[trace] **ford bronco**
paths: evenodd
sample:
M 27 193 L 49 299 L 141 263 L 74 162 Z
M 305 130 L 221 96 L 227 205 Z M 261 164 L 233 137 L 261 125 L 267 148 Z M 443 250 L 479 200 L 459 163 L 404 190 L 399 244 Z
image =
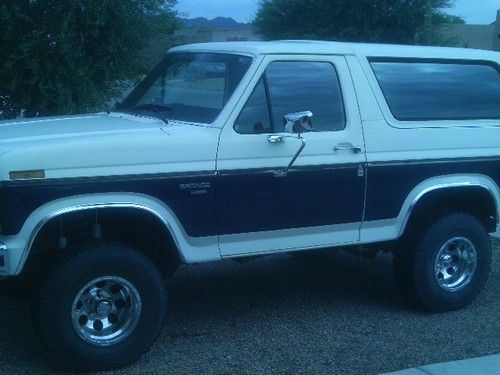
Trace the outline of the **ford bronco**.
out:
M 182 263 L 195 263 L 278 253 L 308 254 L 343 249 L 371 255 L 380 250 L 392 251 L 396 284 L 402 296 L 429 311 L 445 311 L 461 308 L 472 302 L 486 283 L 491 263 L 491 233 L 498 231 L 500 202 L 500 53 L 465 49 L 295 41 L 198 44 L 173 48 L 130 94 L 109 113 L 3 121 L 0 126 L 0 274 L 4 278 L 31 277 L 33 325 L 47 348 L 62 360 L 80 369 L 111 369 L 131 363 L 148 350 L 160 332 L 166 313 L 167 292 L 164 281 Z

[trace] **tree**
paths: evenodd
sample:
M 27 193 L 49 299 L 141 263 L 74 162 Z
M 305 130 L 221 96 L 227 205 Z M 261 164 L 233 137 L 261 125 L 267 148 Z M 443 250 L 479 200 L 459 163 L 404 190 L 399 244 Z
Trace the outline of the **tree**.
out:
M 132 79 L 146 68 L 141 53 L 151 36 L 159 32 L 172 34 L 177 22 L 173 8 L 176 0 L 2 0 L 0 7 L 0 118 L 10 118 L 23 114 L 28 116 L 83 112 L 102 108 L 116 92 L 116 83 L 122 80 Z
M 267 39 L 317 39 L 346 41 L 399 43 L 412 44 L 418 42 L 422 44 L 432 44 L 439 26 L 447 22 L 464 22 L 461 18 L 449 16 L 442 10 L 452 6 L 455 0 L 302 0 L 261 0 L 257 14 L 254 20 L 254 27 Z

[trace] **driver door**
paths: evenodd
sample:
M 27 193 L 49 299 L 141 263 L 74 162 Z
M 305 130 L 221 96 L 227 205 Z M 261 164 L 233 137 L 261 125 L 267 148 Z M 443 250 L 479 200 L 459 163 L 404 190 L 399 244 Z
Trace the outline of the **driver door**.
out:
M 354 89 L 345 58 L 340 56 L 281 56 L 267 56 L 221 133 L 217 164 L 217 210 L 220 251 L 222 256 L 280 251 L 357 243 L 364 209 L 365 167 L 364 142 Z M 301 134 L 302 140 L 296 134 L 286 133 L 284 117 L 292 113 L 312 111 L 312 130 Z M 284 135 L 277 143 L 276 135 Z M 292 160 L 294 165 L 287 168 Z

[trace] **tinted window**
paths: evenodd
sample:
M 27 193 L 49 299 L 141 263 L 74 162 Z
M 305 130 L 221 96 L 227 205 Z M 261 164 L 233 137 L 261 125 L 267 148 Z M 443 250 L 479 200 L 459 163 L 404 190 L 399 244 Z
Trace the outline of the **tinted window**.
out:
M 312 111 L 314 116 L 313 127 L 315 131 L 325 131 L 342 130 L 345 126 L 345 119 L 344 108 L 340 86 L 336 71 L 332 64 L 324 62 L 272 62 L 266 71 L 272 107 L 273 124 L 277 132 L 284 131 L 283 117 L 289 113 L 304 111 Z
M 500 73 L 495 67 L 485 64 L 466 64 L 439 62 L 372 62 L 371 64 L 389 106 L 395 118 L 405 120 L 500 119 Z
M 238 133 L 245 134 L 271 133 L 272 129 L 269 116 L 269 109 L 268 109 L 266 93 L 263 79 L 261 78 L 240 114 L 235 123 L 234 128 Z

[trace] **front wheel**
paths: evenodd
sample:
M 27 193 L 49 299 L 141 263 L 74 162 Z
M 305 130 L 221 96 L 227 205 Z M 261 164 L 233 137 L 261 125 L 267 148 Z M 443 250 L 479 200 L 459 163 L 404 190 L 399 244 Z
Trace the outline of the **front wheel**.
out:
M 394 254 L 394 272 L 397 285 L 403 295 L 430 311 L 447 311 L 461 308 L 471 303 L 483 289 L 489 275 L 491 260 L 491 240 L 484 226 L 477 218 L 465 213 L 453 213 L 439 219 L 415 238 L 406 241 L 406 248 L 398 249 Z
M 160 332 L 166 311 L 166 295 L 164 282 L 158 269 L 144 254 L 124 246 L 107 244 L 93 244 L 84 247 L 64 261 L 60 262 L 44 287 L 33 299 L 32 315 L 35 328 L 45 345 L 53 354 L 71 367 L 88 370 L 108 370 L 128 365 L 137 359 L 148 350 Z

